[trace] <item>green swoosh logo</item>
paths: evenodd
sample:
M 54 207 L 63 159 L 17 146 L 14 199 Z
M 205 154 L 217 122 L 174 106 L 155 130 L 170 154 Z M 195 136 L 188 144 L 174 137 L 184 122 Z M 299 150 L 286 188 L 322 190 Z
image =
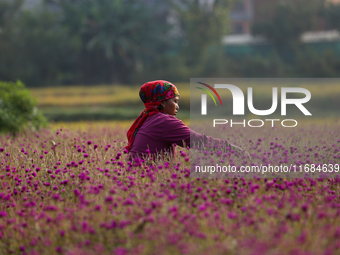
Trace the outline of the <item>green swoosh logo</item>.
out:
M 213 100 L 215 104 L 216 107 L 217 105 L 217 104 L 212 94 L 208 91 L 202 88 L 198 87 L 197 88 L 202 90 L 206 92 L 206 93 L 210 95 Z

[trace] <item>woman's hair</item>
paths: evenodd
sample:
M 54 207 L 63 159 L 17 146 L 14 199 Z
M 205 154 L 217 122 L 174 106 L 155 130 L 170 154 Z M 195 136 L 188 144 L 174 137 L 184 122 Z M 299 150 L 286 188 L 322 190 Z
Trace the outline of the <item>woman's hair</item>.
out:
M 159 110 L 164 110 L 163 104 L 162 106 L 161 104 L 156 108 Z M 162 102 L 168 101 L 170 99 L 165 99 L 167 100 L 163 100 Z
M 161 111 L 164 110 L 164 108 L 163 105 L 160 104 L 157 108 L 158 110 L 161 110 Z M 169 99 L 163 100 L 162 102 L 165 102 L 168 101 Z M 170 98 L 171 99 L 171 98 Z

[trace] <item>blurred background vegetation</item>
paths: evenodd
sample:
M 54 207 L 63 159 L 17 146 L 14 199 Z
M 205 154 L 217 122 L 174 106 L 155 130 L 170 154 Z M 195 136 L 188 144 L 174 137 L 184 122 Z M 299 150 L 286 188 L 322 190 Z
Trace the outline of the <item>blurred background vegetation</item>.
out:
M 186 90 L 190 77 L 223 77 L 244 78 L 267 77 L 308 77 L 331 78 L 340 77 L 340 1 L 332 0 L 122 0 L 0 0 L 0 80 L 5 81 L 21 80 L 38 99 L 38 106 L 49 120 L 60 121 L 126 119 L 134 119 L 143 108 L 138 98 L 138 87 L 148 80 L 163 79 L 179 84 L 181 93 Z M 181 102 L 182 112 L 180 118 L 189 118 L 189 101 L 188 92 L 184 92 Z
M 18 81 L 17 83 L 11 82 L 0 82 L 0 132 L 8 133 L 12 133 L 14 136 L 20 132 L 25 130 L 25 128 L 29 128 L 35 131 L 47 124 L 44 116 L 37 110 L 36 103 L 36 99 L 31 95 L 30 91 L 25 88 L 24 84 Z

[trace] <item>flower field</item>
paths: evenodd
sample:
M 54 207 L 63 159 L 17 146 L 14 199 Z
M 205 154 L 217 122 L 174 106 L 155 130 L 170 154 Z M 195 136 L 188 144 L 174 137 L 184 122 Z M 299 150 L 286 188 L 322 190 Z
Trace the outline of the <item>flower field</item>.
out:
M 190 177 L 188 157 L 193 150 L 178 147 L 176 159 L 160 161 L 153 165 L 140 161 L 128 162 L 125 149 L 127 125 L 90 125 L 78 131 L 78 127 L 66 128 L 60 124 L 54 124 L 51 128 L 35 133 L 25 133 L 14 138 L 6 135 L 0 136 L 0 254 L 182 254 L 335 254 L 340 248 L 340 178 L 233 178 L 203 179 Z M 256 132 L 230 131 L 226 133 L 229 141 L 247 150 L 256 164 L 263 160 L 273 164 L 339 164 L 340 152 L 339 124 L 334 121 L 318 123 L 305 123 L 294 132 L 268 129 Z M 235 154 L 220 155 L 225 161 L 234 159 Z M 235 164 L 243 164 L 245 159 L 235 157 Z

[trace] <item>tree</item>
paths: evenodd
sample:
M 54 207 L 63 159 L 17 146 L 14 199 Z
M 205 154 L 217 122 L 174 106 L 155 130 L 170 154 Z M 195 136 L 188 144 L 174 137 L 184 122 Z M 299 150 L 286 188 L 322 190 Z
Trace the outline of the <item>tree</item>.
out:
M 167 41 L 167 33 L 166 16 L 157 13 L 157 5 L 154 7 L 147 5 L 146 1 L 138 0 L 103 0 L 99 1 L 89 0 L 58 0 L 60 1 L 53 1 L 58 3 L 64 15 L 64 25 L 69 27 L 72 34 L 79 36 L 81 43 L 81 52 L 79 62 L 83 71 L 82 74 L 86 79 L 86 73 L 95 74 L 97 71 L 108 82 L 118 82 L 127 83 L 131 82 L 135 73 L 142 72 L 145 66 L 154 58 L 159 54 L 162 47 L 166 47 Z
M 36 107 L 36 103 L 35 99 L 31 96 L 30 92 L 25 88 L 24 84 L 19 81 L 15 82 L 0 82 L 0 132 L 11 133 L 15 135 L 19 132 L 28 127 L 32 129 L 36 130 L 43 126 L 46 124 L 46 120 L 43 115 L 39 112 Z
M 58 84 L 74 79 L 73 73 L 77 51 L 77 42 L 70 37 L 66 28 L 61 26 L 59 19 L 59 13 L 55 13 L 46 8 L 42 8 L 32 11 L 26 10 L 22 10 L 21 6 L 23 1 L 19 0 L 10 3 L 5 0 L 0 0 L 0 66 L 0 80 L 22 80 L 29 86 L 36 86 Z
M 340 3 L 328 3 L 321 12 L 321 15 L 324 19 L 329 28 L 334 29 L 338 29 L 336 30 L 340 31 Z
M 213 0 L 209 1 L 205 0 L 178 0 L 176 1 L 172 1 L 172 7 L 178 20 L 179 32 L 179 37 L 181 42 L 180 53 L 185 59 L 185 66 L 191 69 L 191 74 L 196 73 L 201 75 L 205 68 L 204 62 L 211 64 L 212 63 L 218 63 L 217 66 L 222 62 L 216 60 L 223 55 L 222 48 L 222 38 L 228 33 L 230 8 L 233 1 L 229 0 Z M 210 57 L 213 54 L 216 61 L 212 62 L 210 61 Z M 213 72 L 206 70 L 213 75 Z
M 20 0 L 8 1 L 1 0 L 3 1 L 0 1 L 0 28 L 3 29 L 10 21 L 14 19 L 18 12 L 19 12 L 24 0 Z
M 280 0 L 275 3 L 272 10 L 265 10 L 270 13 L 263 14 L 263 18 L 253 24 L 252 31 L 253 35 L 260 35 L 265 37 L 277 47 L 277 49 L 283 49 L 287 51 L 294 49 L 300 44 L 300 38 L 303 32 L 311 30 L 314 26 L 314 19 L 318 14 L 318 10 L 323 5 L 323 0 Z

